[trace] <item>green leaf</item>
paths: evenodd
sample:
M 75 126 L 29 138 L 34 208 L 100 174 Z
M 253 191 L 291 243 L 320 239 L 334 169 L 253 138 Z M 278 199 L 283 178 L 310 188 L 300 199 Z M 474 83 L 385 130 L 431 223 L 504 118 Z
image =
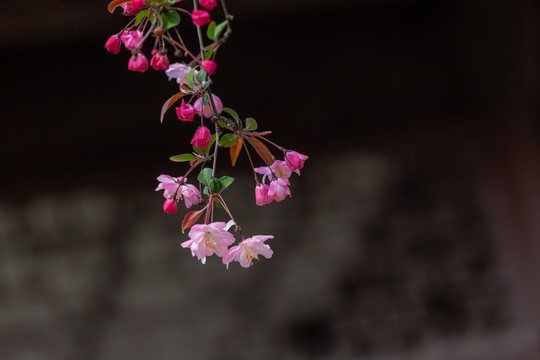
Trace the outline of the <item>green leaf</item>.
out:
M 211 58 L 214 52 L 215 51 L 211 49 L 207 49 L 205 48 L 204 52 L 204 56 L 205 60 L 207 60 Z
M 195 68 L 192 68 L 189 73 L 188 76 L 188 83 L 193 84 L 194 82 L 194 76 Z M 192 89 L 194 87 L 190 85 Z
M 212 193 L 219 193 L 222 189 L 223 191 L 223 187 L 221 183 L 217 178 L 213 177 L 209 180 L 209 181 L 208 185 L 209 189 Z
M 170 10 L 162 13 L 161 18 L 163 26 L 164 29 L 167 30 L 176 26 L 180 23 L 180 17 L 179 13 L 175 10 Z
M 171 156 L 170 159 L 171 161 L 178 162 L 182 162 L 196 160 L 197 158 L 192 154 L 181 154 L 179 155 Z
M 246 130 L 249 131 L 256 130 L 258 126 L 257 122 L 252 118 L 246 118 L 245 122 L 246 124 Z
M 218 125 L 223 128 L 227 129 L 231 131 L 233 131 L 233 130 L 226 122 L 222 120 L 218 120 Z
M 234 181 L 235 179 L 231 177 L 227 176 L 222 176 L 222 177 L 218 179 L 222 185 L 223 189 L 225 189 L 231 185 Z
M 208 168 L 203 168 L 199 174 L 197 179 L 203 184 L 209 186 L 210 181 L 212 178 L 212 169 Z
M 215 38 L 214 36 L 216 25 L 215 21 L 213 21 L 208 25 L 207 32 L 207 36 L 210 40 L 214 40 Z
M 240 122 L 240 119 L 238 115 L 233 109 L 229 108 L 225 107 L 227 108 L 223 108 L 223 112 L 224 111 L 234 118 L 237 122 Z
M 199 71 L 196 77 L 196 80 L 200 83 L 202 83 L 206 77 L 207 73 L 203 70 L 202 70 L 200 71 Z
M 220 144 L 224 147 L 229 147 L 233 146 L 236 142 L 237 141 L 237 137 L 235 134 L 229 133 L 225 135 L 220 139 Z
M 206 81 L 203 85 L 203 89 L 207 90 L 206 89 L 211 85 L 211 82 L 210 81 Z
M 208 93 L 204 93 L 203 98 L 203 104 L 204 106 L 208 105 L 209 101 L 209 98 Z
M 215 27 L 214 34 L 214 39 L 220 38 L 219 37 L 219 36 L 227 24 L 227 21 L 225 20 Z
M 144 11 L 140 11 L 140 12 L 136 18 L 134 25 L 135 26 L 139 25 L 139 24 L 144 18 L 147 14 L 149 10 L 142 10 Z
M 208 186 L 205 186 L 203 189 L 203 195 L 209 195 Z

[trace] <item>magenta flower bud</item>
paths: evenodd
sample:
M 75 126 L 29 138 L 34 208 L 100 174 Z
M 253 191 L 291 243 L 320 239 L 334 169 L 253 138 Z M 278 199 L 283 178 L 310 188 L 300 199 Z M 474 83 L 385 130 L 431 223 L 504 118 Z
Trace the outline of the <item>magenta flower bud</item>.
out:
M 144 36 L 143 32 L 138 30 L 134 30 L 130 31 L 125 31 L 121 36 L 121 40 L 124 45 L 129 51 L 133 51 L 139 44 L 142 40 Z
M 184 99 L 182 99 L 182 102 L 181 107 L 176 107 L 176 111 L 179 119 L 183 121 L 187 121 L 192 122 L 194 117 L 198 112 L 199 114 L 199 110 L 193 106 L 189 104 L 185 104 Z
M 269 185 L 265 184 L 260 184 L 256 186 L 255 191 L 256 203 L 259 207 L 260 206 L 271 203 L 273 199 L 271 198 L 273 197 L 268 197 L 268 195 Z
M 304 168 L 304 163 L 308 158 L 308 156 L 306 156 L 295 151 L 287 151 L 285 155 L 285 161 L 290 169 L 290 170 L 295 171 L 299 176 L 300 174 L 299 168 L 300 169 Z
M 113 53 L 114 54 L 118 54 L 120 50 L 121 46 L 121 41 L 119 36 L 117 35 L 112 35 L 107 41 L 105 45 L 105 47 L 108 51 Z
M 133 15 L 140 12 L 143 8 L 145 4 L 145 0 L 131 0 L 130 2 L 122 5 L 122 7 L 124 10 L 124 14 L 129 15 Z
M 168 199 L 164 201 L 163 209 L 166 213 L 173 214 L 177 212 L 177 204 L 175 200 L 173 199 Z
M 202 63 L 202 68 L 210 75 L 211 75 L 215 74 L 217 66 L 217 64 L 212 60 L 204 60 Z
M 198 148 L 205 149 L 212 140 L 211 134 L 209 130 L 209 129 L 204 126 L 202 126 L 197 129 L 195 134 L 191 142 L 194 146 Z
M 135 71 L 143 73 L 144 72 L 148 69 L 148 61 L 144 54 L 140 53 L 137 53 L 130 58 L 128 65 L 128 69 L 131 71 Z
M 210 15 L 207 11 L 203 10 L 193 10 L 192 15 L 192 20 L 195 25 L 199 26 L 203 26 L 209 24 L 211 21 Z
M 214 9 L 217 5 L 217 0 L 199 0 L 199 4 L 203 7 L 210 11 Z
M 152 67 L 156 70 L 167 70 L 169 67 L 169 61 L 167 55 L 158 53 L 157 53 L 153 56 L 150 63 Z

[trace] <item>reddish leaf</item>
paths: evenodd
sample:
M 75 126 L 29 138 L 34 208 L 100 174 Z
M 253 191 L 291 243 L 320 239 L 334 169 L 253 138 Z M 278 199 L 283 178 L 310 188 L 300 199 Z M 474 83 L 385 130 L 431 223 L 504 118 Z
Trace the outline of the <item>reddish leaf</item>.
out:
M 274 163 L 275 159 L 275 158 L 270 151 L 266 145 L 259 140 L 253 137 L 247 137 L 248 142 L 254 147 L 256 151 L 259 155 L 265 162 L 268 166 L 270 166 Z
M 130 1 L 131 0 L 112 0 L 108 5 L 108 9 L 110 13 L 113 13 L 116 7 L 120 6 Z
M 161 112 L 160 122 L 163 122 L 164 116 L 167 110 L 177 101 L 181 98 L 187 94 L 181 93 L 177 93 L 170 98 L 163 104 Z
M 192 91 L 191 87 L 188 84 L 184 83 L 181 85 L 181 89 L 187 91 Z
M 230 148 L 230 155 L 233 168 L 234 167 L 241 151 L 242 150 L 243 142 L 243 138 L 242 136 L 238 136 L 236 143 L 232 146 Z
M 199 219 L 206 209 L 206 207 L 201 210 L 188 212 L 182 222 L 182 232 L 194 225 Z

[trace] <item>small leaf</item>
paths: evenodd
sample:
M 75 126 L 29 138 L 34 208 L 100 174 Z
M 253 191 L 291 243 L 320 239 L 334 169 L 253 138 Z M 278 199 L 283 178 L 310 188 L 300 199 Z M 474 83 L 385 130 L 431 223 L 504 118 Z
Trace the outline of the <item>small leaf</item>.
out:
M 206 81 L 203 85 L 203 89 L 205 89 L 205 90 L 211 85 L 211 81 Z
M 160 122 L 163 122 L 164 116 L 167 110 L 177 101 L 181 98 L 187 94 L 184 93 L 178 93 L 174 95 L 166 101 L 165 102 L 162 107 L 160 119 Z
M 162 13 L 161 16 L 163 27 L 166 31 L 167 30 L 176 26 L 180 23 L 180 17 L 179 13 L 175 10 L 170 10 Z
M 218 125 L 223 128 L 227 129 L 231 131 L 234 131 L 226 122 L 222 120 L 218 120 Z
M 218 193 L 222 191 L 223 190 L 223 186 L 219 180 L 217 178 L 213 177 L 209 180 L 209 182 L 208 186 L 210 191 L 213 193 Z
M 120 6 L 130 1 L 131 0 L 112 0 L 108 5 L 108 11 L 111 13 L 113 13 L 116 7 Z
M 149 10 L 143 10 L 142 12 L 141 10 L 136 18 L 134 25 L 135 26 L 139 25 L 139 24 L 146 16 Z
M 206 77 L 207 73 L 203 70 L 202 70 L 200 71 L 199 71 L 196 77 L 196 80 L 200 83 L 202 83 Z
M 268 166 L 270 166 L 274 163 L 275 159 L 275 158 L 270 151 L 266 145 L 259 140 L 253 137 L 246 137 L 247 141 L 252 145 L 258 154 L 265 162 Z
M 171 161 L 178 162 L 182 162 L 196 160 L 197 158 L 192 154 L 181 154 L 179 155 L 171 156 L 170 159 Z
M 219 37 L 219 36 L 227 24 L 227 21 L 225 20 L 215 27 L 214 34 L 214 39 L 220 38 Z
M 230 147 L 234 145 L 237 141 L 237 135 L 230 133 L 229 133 L 225 135 L 220 139 L 220 144 L 224 147 Z
M 209 101 L 209 98 L 208 93 L 204 93 L 203 98 L 203 104 L 204 106 L 208 105 Z
M 215 39 L 214 34 L 216 26 L 216 25 L 215 21 L 213 21 L 208 25 L 207 32 L 207 36 L 210 40 L 214 40 Z
M 243 147 L 243 138 L 244 137 L 240 136 L 237 138 L 237 142 L 234 145 L 230 147 L 230 155 L 233 168 L 234 167 L 241 151 Z
M 189 73 L 188 76 L 188 81 L 193 84 L 194 80 L 194 76 L 195 68 L 192 68 Z
M 245 130 L 249 131 L 256 130 L 258 126 L 256 120 L 252 118 L 246 118 L 245 123 L 246 123 L 246 127 Z
M 203 154 L 203 149 L 198 148 L 193 145 L 192 148 L 193 146 L 193 151 L 198 154 L 203 155 L 204 153 Z
M 214 50 L 212 49 L 205 49 L 204 52 L 204 59 L 207 60 L 211 58 L 214 52 Z
M 233 109 L 225 107 L 223 110 L 224 111 L 234 118 L 237 122 L 240 122 L 240 119 L 238 115 Z
M 191 87 L 186 83 L 184 83 L 181 85 L 181 89 L 187 91 L 191 92 L 193 91 Z
M 203 168 L 199 174 L 197 179 L 203 184 L 208 186 L 211 178 L 212 178 L 212 169 L 208 168 Z
M 182 222 L 182 232 L 183 232 L 187 229 L 188 229 L 196 223 L 202 215 L 206 209 L 207 208 L 205 208 L 201 210 L 188 212 L 185 216 Z
M 231 185 L 234 181 L 234 178 L 227 176 L 222 176 L 222 177 L 218 179 L 221 183 L 224 190 L 225 189 Z

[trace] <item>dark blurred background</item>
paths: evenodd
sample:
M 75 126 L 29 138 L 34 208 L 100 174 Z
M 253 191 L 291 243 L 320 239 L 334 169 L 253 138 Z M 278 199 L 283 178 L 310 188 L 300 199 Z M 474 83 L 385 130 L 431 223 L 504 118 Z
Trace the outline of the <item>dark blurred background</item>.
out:
M 178 245 L 188 237 L 179 230 L 183 214 L 169 215 L 162 213 L 162 194 L 154 192 L 159 174 L 182 175 L 186 167 L 169 161 L 168 156 L 185 152 L 195 127 L 179 122 L 172 110 L 160 125 L 160 105 L 178 89 L 160 72 L 135 73 L 127 71 L 128 52 L 113 56 L 104 49 L 106 39 L 125 25 L 127 18 L 106 12 L 107 1 L 31 1 L 3 3 L 0 15 L 2 190 L 0 201 L 0 359 L 365 359 L 540 360 L 540 195 L 539 136 L 540 4 L 531 0 L 421 1 L 417 0 L 259 1 L 229 0 L 228 7 L 234 18 L 232 39 L 219 51 L 214 91 L 243 117 L 254 116 L 275 142 L 310 156 L 301 176 L 292 178 L 292 199 L 258 208 L 254 203 L 254 183 L 244 153 L 232 171 L 226 156 L 220 156 L 220 171 L 237 179 L 224 195 L 246 234 L 273 234 L 274 258 L 262 260 L 246 271 L 233 263 L 228 272 L 215 256 L 204 266 Z

